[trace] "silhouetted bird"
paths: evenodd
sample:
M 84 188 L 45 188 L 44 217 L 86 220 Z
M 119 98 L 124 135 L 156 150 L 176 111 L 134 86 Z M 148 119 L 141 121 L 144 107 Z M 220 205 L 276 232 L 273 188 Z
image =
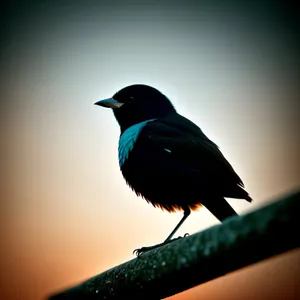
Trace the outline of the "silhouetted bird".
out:
M 175 233 L 192 211 L 203 205 L 217 218 L 222 222 L 227 218 L 237 214 L 223 197 L 244 199 L 251 202 L 252 200 L 244 188 L 244 184 L 220 151 L 217 145 L 208 138 L 194 123 L 177 113 L 169 99 L 155 88 L 144 85 L 131 85 L 120 90 L 111 98 L 95 102 L 96 105 L 112 108 L 116 119 L 120 125 L 121 133 L 119 141 L 119 163 L 121 171 L 128 185 L 134 190 L 137 195 L 141 196 L 154 206 L 170 212 L 183 211 L 185 215 L 163 243 L 149 247 L 143 247 L 134 251 L 138 254 L 170 242 Z

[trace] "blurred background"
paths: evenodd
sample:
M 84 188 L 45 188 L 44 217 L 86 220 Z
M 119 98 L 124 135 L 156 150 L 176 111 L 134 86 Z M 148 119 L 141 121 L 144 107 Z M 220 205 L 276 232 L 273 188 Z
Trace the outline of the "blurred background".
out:
M 1 136 L 1 280 L 0 299 L 43 299 L 53 292 L 70 286 L 133 258 L 132 252 L 135 248 L 162 242 L 182 216 L 178 213 L 172 214 L 156 209 L 134 194 L 126 185 L 119 170 L 117 155 L 119 128 L 110 110 L 94 106 L 95 101 L 112 96 L 118 90 L 129 84 L 140 83 L 154 86 L 169 97 L 179 112 L 193 121 L 215 142 L 243 180 L 247 190 L 254 200 L 251 204 L 241 200 L 228 200 L 239 214 L 259 208 L 300 187 L 299 130 L 299 32 L 295 3 L 288 1 L 103 1 L 8 1 L 1 3 L 1 110 L 0 114 Z M 173 300 L 186 299 L 299 299 L 300 251 L 294 251 L 251 266 L 169 298 Z M 205 208 L 192 214 L 180 229 L 178 235 L 197 232 L 219 223 Z

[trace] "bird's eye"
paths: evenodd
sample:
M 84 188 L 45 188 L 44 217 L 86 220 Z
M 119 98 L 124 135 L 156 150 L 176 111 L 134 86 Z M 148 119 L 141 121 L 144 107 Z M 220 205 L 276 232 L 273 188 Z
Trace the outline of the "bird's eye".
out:
M 127 101 L 127 103 L 131 104 L 132 103 L 133 103 L 135 99 L 133 98 L 135 97 L 130 96 Z

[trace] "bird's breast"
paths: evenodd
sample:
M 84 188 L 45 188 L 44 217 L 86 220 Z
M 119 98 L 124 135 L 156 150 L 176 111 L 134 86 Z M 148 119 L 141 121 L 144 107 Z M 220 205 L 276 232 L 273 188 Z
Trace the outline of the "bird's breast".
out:
M 142 129 L 150 122 L 154 121 L 156 119 L 150 119 L 133 125 L 125 130 L 120 137 L 119 141 L 118 152 L 119 163 L 120 167 L 122 167 L 127 159 L 128 159 L 129 154 L 132 150 L 137 139 Z

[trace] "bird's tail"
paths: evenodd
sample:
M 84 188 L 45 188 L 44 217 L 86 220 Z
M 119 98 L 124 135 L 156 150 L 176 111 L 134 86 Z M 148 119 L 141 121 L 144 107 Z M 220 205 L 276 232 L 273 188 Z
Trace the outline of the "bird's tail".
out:
M 235 211 L 223 197 L 218 197 L 220 198 L 215 198 L 207 200 L 205 203 L 201 202 L 220 222 L 222 222 L 229 217 L 238 215 Z

